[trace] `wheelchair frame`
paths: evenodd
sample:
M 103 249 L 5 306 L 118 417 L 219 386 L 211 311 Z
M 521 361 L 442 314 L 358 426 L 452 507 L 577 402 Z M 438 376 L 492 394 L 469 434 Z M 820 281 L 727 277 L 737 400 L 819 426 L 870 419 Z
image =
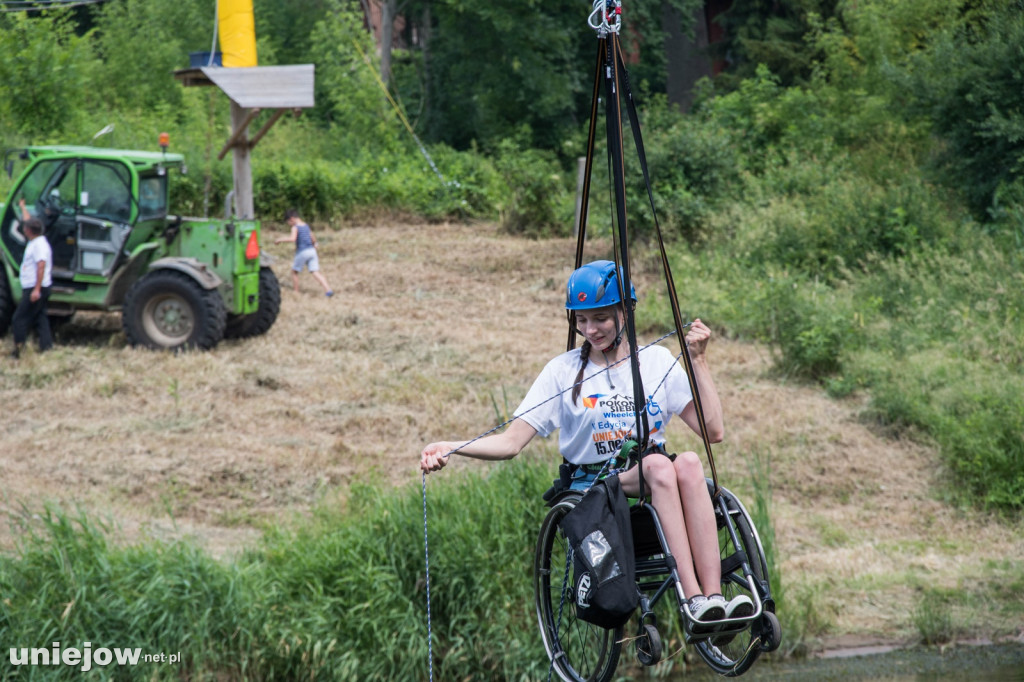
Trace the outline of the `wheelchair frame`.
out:
M 744 674 L 762 653 L 775 650 L 781 642 L 781 629 L 771 594 L 766 557 L 755 526 L 739 499 L 727 489 L 719 487 L 719 495 L 713 497 L 722 558 L 722 593 L 728 600 L 741 593 L 750 596 L 756 610 L 751 616 L 717 621 L 715 631 L 694 630 L 697 622 L 683 605 L 686 601 L 655 507 L 641 499 L 631 506 L 637 585 L 640 596 L 639 616 L 630 620 L 627 626 L 636 623 L 636 635 L 632 638 L 640 664 L 652 666 L 662 659 L 662 641 L 654 608 L 669 591 L 676 595 L 674 611 L 681 622 L 686 643 L 693 643 L 699 655 L 715 672 L 728 677 Z M 542 639 L 553 670 L 564 682 L 607 682 L 614 674 L 620 659 L 625 627 L 604 629 L 578 619 L 575 614 L 570 547 L 561 529 L 561 520 L 583 498 L 580 491 L 563 491 L 548 502 L 551 509 L 542 523 L 534 559 L 535 603 Z M 714 482 L 708 479 L 709 489 L 714 496 Z

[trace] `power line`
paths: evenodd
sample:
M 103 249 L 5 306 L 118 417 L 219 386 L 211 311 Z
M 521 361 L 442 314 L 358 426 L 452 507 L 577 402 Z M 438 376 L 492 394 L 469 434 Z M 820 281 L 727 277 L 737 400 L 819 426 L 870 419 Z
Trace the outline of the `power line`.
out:
M 0 12 L 16 12 L 37 11 L 59 7 L 62 8 L 71 8 L 105 2 L 109 0 L 0 0 Z

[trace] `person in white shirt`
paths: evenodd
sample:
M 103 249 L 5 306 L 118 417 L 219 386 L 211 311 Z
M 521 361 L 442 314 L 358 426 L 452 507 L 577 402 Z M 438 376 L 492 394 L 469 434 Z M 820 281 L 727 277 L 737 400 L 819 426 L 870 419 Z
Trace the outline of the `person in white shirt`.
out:
M 52 285 L 52 249 L 43 234 L 43 223 L 37 218 L 30 218 L 23 223 L 22 230 L 28 240 L 20 268 L 20 279 L 22 295 L 12 320 L 12 329 L 15 345 L 11 357 L 18 358 L 25 343 L 30 329 L 34 327 L 37 333 L 40 351 L 46 351 L 52 348 L 53 342 L 46 308 Z
M 421 469 L 427 473 L 443 469 L 451 453 L 487 460 L 514 458 L 538 432 L 544 437 L 559 429 L 559 451 L 575 467 L 571 489 L 586 490 L 625 440 L 636 438 L 630 342 L 624 337 L 625 305 L 637 302 L 632 285 L 624 287 L 633 301 L 624 304 L 619 293 L 619 271 L 613 262 L 601 260 L 587 264 L 573 272 L 567 286 L 566 309 L 575 312 L 578 333 L 585 338 L 581 347 L 556 357 L 547 364 L 516 411 L 506 431 L 468 441 L 444 441 L 428 444 L 421 453 Z M 720 593 L 721 569 L 715 516 L 700 459 L 694 451 L 669 456 L 664 448 L 666 426 L 675 414 L 698 435 L 700 427 L 688 380 L 670 350 L 654 345 L 638 353 L 641 381 L 648 394 L 645 403 L 651 427 L 650 445 L 643 459 L 645 494 L 649 494 L 661 520 L 668 545 L 677 560 L 681 582 L 692 618 L 708 624 L 723 618 L 746 617 L 754 612 L 752 600 L 741 594 L 728 601 Z M 708 439 L 719 443 L 724 433 L 720 400 L 705 357 L 711 331 L 700 319 L 695 319 L 685 337 L 702 401 Z M 640 495 L 638 467 L 617 471 L 623 491 L 632 496 Z

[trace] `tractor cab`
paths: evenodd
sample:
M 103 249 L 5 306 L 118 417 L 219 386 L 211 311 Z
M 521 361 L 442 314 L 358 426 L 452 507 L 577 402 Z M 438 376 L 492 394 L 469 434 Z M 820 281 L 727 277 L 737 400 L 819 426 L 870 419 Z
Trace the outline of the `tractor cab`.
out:
M 22 226 L 27 217 L 42 220 L 53 253 L 52 288 L 46 311 L 51 318 L 69 318 L 80 310 L 120 312 L 128 344 L 159 348 L 212 348 L 223 338 L 241 338 L 265 333 L 275 322 L 280 306 L 279 283 L 260 247 L 260 223 L 250 219 L 189 218 L 168 212 L 169 176 L 172 167 L 184 171 L 182 155 L 167 153 L 167 136 L 161 135 L 161 152 L 134 151 L 78 146 L 32 146 L 7 152 L 4 165 L 14 182 L 5 204 L 0 204 L 0 337 L 9 329 L 15 302 L 23 295 L 18 276 L 27 242 Z
M 69 147 L 33 147 L 20 150 L 20 156 L 30 162 L 0 219 L 0 239 L 16 263 L 22 257 L 26 241 L 20 226 L 25 217 L 20 200 L 24 199 L 24 212 L 42 221 L 53 252 L 53 273 L 56 287 L 61 280 L 108 278 L 125 255 L 125 247 L 135 225 L 152 221 L 163 221 L 167 214 L 168 183 L 165 162 L 180 163 L 180 156 Z

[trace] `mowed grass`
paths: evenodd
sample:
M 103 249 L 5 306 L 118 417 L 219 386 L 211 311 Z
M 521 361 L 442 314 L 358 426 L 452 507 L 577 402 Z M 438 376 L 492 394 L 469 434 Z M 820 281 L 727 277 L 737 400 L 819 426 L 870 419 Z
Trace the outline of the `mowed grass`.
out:
M 288 249 L 271 246 L 284 291 L 281 317 L 267 335 L 200 353 L 165 354 L 126 348 L 116 315 L 85 315 L 60 331 L 56 351 L 0 364 L 0 469 L 5 483 L 4 508 L 14 522 L 1 539 L 7 551 L 3 631 L 24 646 L 46 646 L 51 636 L 188 652 L 194 674 L 233 678 L 422 679 L 426 664 L 426 608 L 418 452 L 428 440 L 472 437 L 495 426 L 514 408 L 545 361 L 565 347 L 564 288 L 575 244 L 568 240 L 530 241 L 503 236 L 492 225 L 378 225 L 319 228 L 324 271 L 338 295 L 328 301 L 306 273 L 299 294 L 290 290 Z M 1024 627 L 1024 534 L 1020 522 L 951 507 L 935 494 L 938 454 L 922 444 L 891 440 L 860 419 L 860 399 L 831 400 L 815 387 L 778 379 L 768 349 L 717 335 L 709 355 L 726 410 L 727 438 L 714 451 L 720 480 L 751 506 L 759 496 L 767 500 L 785 636 L 782 652 L 806 651 L 840 642 L 945 640 L 953 636 L 1012 636 Z M 428 483 L 437 666 L 450 678 L 547 675 L 532 614 L 529 582 L 534 538 L 543 509 L 538 498 L 554 475 L 554 444 L 537 441 L 517 463 L 486 464 L 459 458 Z M 702 451 L 699 440 L 676 425 L 670 445 Z M 636 274 L 640 295 L 659 286 L 656 273 L 640 265 Z M 396 649 L 373 659 L 392 633 Z M 715 310 L 692 311 L 714 327 Z M 608 257 L 597 239 L 587 256 Z M 648 340 L 666 330 L 644 328 Z

